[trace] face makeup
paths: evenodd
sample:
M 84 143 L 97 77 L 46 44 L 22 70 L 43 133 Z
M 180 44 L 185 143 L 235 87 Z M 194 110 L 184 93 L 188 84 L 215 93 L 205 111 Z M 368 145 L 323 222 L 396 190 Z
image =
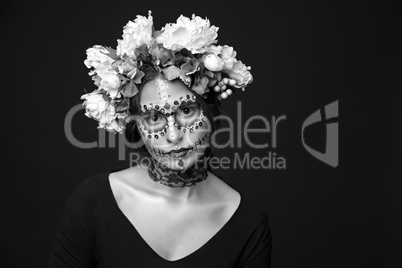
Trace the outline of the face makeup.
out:
M 148 150 L 155 159 L 170 168 L 180 170 L 187 168 L 196 162 L 203 154 L 205 150 L 209 145 L 210 137 L 209 122 L 198 102 L 196 97 L 185 85 L 178 81 L 175 83 L 160 79 L 155 80 L 157 81 L 152 81 L 144 86 L 145 97 L 141 99 L 141 113 L 137 122 L 138 127 L 143 137 L 143 140 Z

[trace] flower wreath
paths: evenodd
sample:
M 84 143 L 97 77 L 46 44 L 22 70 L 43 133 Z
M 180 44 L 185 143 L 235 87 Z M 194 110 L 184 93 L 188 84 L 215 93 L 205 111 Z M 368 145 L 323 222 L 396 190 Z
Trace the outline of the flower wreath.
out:
M 150 66 L 162 73 L 168 81 L 179 78 L 190 88 L 204 98 L 212 87 L 218 99 L 224 99 L 233 93 L 235 89 L 241 88 L 244 92 L 245 87 L 252 82 L 253 78 L 249 70 L 252 69 L 236 59 L 236 51 L 231 46 L 215 46 L 218 27 L 211 26 L 208 19 L 203 19 L 193 14 L 191 19 L 182 15 L 178 18 L 176 23 L 168 23 L 159 31 L 155 31 L 153 27 L 153 18 L 149 10 L 148 18 L 138 15 L 134 21 L 129 21 L 123 30 L 122 40 L 118 40 L 117 50 L 107 47 L 96 45 L 86 50 L 87 58 L 84 63 L 91 70 L 89 74 L 98 88 L 90 93 L 82 95 L 86 111 L 85 115 L 100 122 L 98 128 L 103 128 L 109 131 L 122 133 L 126 125 L 131 119 L 129 112 L 130 99 L 138 93 L 138 88 L 145 73 L 145 66 Z

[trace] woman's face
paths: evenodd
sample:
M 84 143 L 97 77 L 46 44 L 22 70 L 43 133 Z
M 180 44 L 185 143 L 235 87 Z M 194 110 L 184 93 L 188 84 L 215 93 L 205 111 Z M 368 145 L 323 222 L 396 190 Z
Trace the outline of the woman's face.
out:
M 137 123 L 142 136 L 143 141 L 153 158 L 154 158 L 163 165 L 174 170 L 183 170 L 195 164 L 204 154 L 205 150 L 209 145 L 211 129 L 211 125 L 195 97 L 195 93 L 186 86 L 179 80 L 171 81 L 167 81 L 160 77 L 148 82 L 143 87 L 140 100 L 141 110 Z

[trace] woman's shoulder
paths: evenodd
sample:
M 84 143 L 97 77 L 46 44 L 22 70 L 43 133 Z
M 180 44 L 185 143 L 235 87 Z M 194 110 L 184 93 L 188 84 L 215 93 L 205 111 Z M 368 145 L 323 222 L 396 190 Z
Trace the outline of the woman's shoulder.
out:
M 117 170 L 113 170 L 113 171 L 109 173 L 108 179 L 112 188 L 114 189 L 115 194 L 117 194 L 116 192 L 116 188 L 133 188 L 138 189 L 136 190 L 142 189 L 143 185 L 141 185 L 143 181 L 142 180 L 148 176 L 148 169 L 145 168 L 140 166 L 134 166 L 126 168 Z
M 80 182 L 74 189 L 68 198 L 67 203 L 74 203 L 78 204 L 81 203 L 82 205 L 92 203 L 97 200 L 101 199 L 103 197 L 108 194 L 108 182 L 109 174 L 113 171 L 103 171 L 87 177 Z

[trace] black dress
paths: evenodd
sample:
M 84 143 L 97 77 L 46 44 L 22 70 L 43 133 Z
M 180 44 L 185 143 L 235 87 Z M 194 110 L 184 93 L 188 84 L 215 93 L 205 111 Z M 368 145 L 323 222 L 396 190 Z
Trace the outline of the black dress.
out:
M 46 268 L 80 267 L 85 268 L 94 267 L 105 268 L 186 267 L 224 268 L 241 267 L 270 267 L 271 253 L 271 235 L 267 215 L 259 206 L 250 199 L 241 194 L 240 205 L 229 220 L 215 235 L 196 251 L 180 259 L 173 261 L 168 261 L 157 254 L 145 241 L 119 208 L 112 192 L 108 178 L 110 172 L 104 172 L 88 179 L 80 184 L 66 202 L 66 207 L 60 219 L 60 227 L 53 245 L 51 254 L 47 264 Z

